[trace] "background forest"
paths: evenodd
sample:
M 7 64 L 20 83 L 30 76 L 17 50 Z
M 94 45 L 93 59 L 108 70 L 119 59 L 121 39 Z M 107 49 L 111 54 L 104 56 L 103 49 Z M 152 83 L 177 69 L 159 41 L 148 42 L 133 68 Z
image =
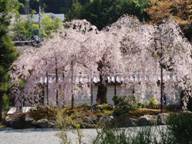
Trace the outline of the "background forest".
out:
M 30 0 L 29 3 L 31 10 L 38 12 L 39 8 L 39 2 L 43 8 L 44 12 L 62 13 L 66 14 L 67 21 L 68 20 L 76 18 L 82 19 L 86 19 L 96 26 L 101 29 L 107 25 L 111 24 L 117 20 L 121 15 L 126 14 L 137 16 L 141 21 L 146 21 L 150 23 L 158 23 L 163 19 L 169 17 L 173 17 L 180 25 L 182 29 L 188 38 L 191 38 L 192 28 L 191 24 L 192 20 L 192 0 L 55 0 Z M 24 5 L 20 9 L 20 13 L 26 13 L 26 0 L 18 0 Z

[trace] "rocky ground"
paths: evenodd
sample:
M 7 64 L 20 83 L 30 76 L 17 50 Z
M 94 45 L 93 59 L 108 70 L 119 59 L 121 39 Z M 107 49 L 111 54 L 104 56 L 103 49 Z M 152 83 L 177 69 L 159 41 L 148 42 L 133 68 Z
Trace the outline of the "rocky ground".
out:
M 75 122 L 79 124 L 80 128 L 95 128 L 103 124 L 116 125 L 114 126 L 121 127 L 143 126 L 150 125 L 165 125 L 168 117 L 169 117 L 169 113 L 162 113 L 160 114 L 158 110 L 148 109 L 139 109 L 125 114 L 117 115 L 112 115 L 113 110 L 112 107 L 108 106 L 103 107 L 99 106 L 96 111 L 92 111 L 88 109 L 84 108 L 77 108 L 72 110 L 70 109 L 63 109 L 56 111 L 56 109 L 46 108 L 39 108 L 29 111 L 31 112 L 25 113 L 17 113 L 10 115 L 8 114 L 5 118 L 4 124 L 8 127 L 15 128 L 15 129 L 36 128 L 53 128 L 60 127 L 58 128 L 69 127 L 76 127 L 76 126 Z M 72 123 L 66 119 L 65 120 L 66 116 L 74 121 Z M 65 125 L 62 124 L 65 123 Z

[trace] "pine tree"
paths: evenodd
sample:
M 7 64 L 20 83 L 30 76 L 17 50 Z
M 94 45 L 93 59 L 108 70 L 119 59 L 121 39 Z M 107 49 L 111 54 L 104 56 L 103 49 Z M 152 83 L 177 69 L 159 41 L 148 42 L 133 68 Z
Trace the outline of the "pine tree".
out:
M 12 15 L 15 13 L 18 7 L 18 3 L 17 0 L 0 0 L 0 39 L 0 122 L 2 118 L 2 109 L 3 101 L 2 103 L 3 96 L 7 89 L 7 75 L 9 68 L 12 63 L 16 58 L 18 54 L 17 53 L 11 40 L 8 34 L 9 31 L 8 31 L 11 20 Z

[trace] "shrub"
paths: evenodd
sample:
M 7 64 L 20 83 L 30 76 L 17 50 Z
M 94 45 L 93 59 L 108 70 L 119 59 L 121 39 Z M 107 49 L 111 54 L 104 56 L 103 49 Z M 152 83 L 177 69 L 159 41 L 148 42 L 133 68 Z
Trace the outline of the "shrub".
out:
M 119 131 L 116 129 L 109 129 L 105 128 L 100 131 L 102 132 L 98 132 L 98 134 L 96 138 L 93 143 L 94 144 L 125 144 L 129 143 L 129 138 L 128 140 L 127 134 L 125 130 Z
M 113 99 L 115 107 L 113 114 L 115 116 L 119 116 L 124 114 L 128 114 L 129 111 L 134 110 L 138 108 L 138 103 L 137 105 L 136 98 L 133 96 L 126 96 L 122 97 L 114 96 Z
M 49 16 L 45 15 L 42 20 L 41 23 L 42 27 L 41 32 L 44 37 L 47 37 L 51 35 L 52 33 L 57 31 L 57 29 L 61 27 L 62 23 L 62 21 L 58 18 L 56 18 L 54 19 Z
M 171 114 L 169 118 L 168 119 L 167 124 L 169 125 L 168 128 L 171 132 L 175 138 L 176 139 L 176 143 L 181 144 L 191 144 L 192 142 L 192 113 L 180 113 L 178 114 Z
M 71 140 L 70 142 L 69 138 L 67 134 L 67 131 L 72 128 L 75 128 L 75 130 L 77 133 L 78 141 L 76 141 L 77 144 L 81 144 L 82 142 L 82 136 L 80 128 L 81 126 L 82 120 L 80 119 L 82 114 L 83 113 L 81 113 L 77 111 L 70 111 L 69 109 L 65 108 L 63 109 L 61 109 L 57 111 L 56 121 L 57 123 L 58 129 L 59 127 L 62 131 L 59 134 L 59 138 L 61 139 L 63 144 L 71 144 Z
M 51 18 L 50 16 L 46 15 L 44 15 L 41 22 L 41 29 L 39 29 L 39 25 L 38 24 L 33 22 L 30 19 L 32 18 L 24 19 L 19 18 L 14 26 L 13 30 L 14 32 L 13 39 L 16 40 L 31 40 L 34 35 L 40 35 L 40 37 L 49 37 L 52 33 L 57 31 L 62 25 L 62 21 L 58 18 Z
M 166 111 L 176 112 L 180 111 L 180 105 L 176 104 L 168 104 L 170 105 L 165 106 Z
M 158 108 L 159 102 L 156 97 L 152 96 L 154 97 L 151 97 L 149 100 L 149 104 L 147 105 L 151 108 Z
M 70 111 L 66 108 L 62 109 L 57 111 L 56 120 L 58 128 L 63 129 L 67 129 L 72 127 L 75 128 L 80 127 L 79 124 L 81 123 L 80 120 L 81 114 L 77 111 Z
M 13 29 L 14 33 L 13 39 L 16 40 L 30 40 L 33 34 L 33 27 L 32 23 L 28 20 L 26 20 L 19 18 L 16 22 L 16 24 L 15 24 Z
M 104 128 L 99 132 L 93 144 L 174 144 L 174 139 L 169 134 L 167 130 L 162 128 L 160 129 L 149 127 L 143 127 L 138 129 L 136 128 L 127 130 L 123 129 L 110 129 Z
M 192 98 L 190 97 L 187 105 L 187 109 L 190 111 L 192 111 Z
M 10 102 L 9 96 L 6 94 L 4 94 L 3 97 L 3 109 L 7 111 L 8 111 Z
M 30 116 L 35 120 L 46 119 L 51 120 L 55 120 L 57 112 L 57 109 L 52 107 L 38 106 L 40 107 L 35 108 L 37 109 L 32 109 L 29 113 Z

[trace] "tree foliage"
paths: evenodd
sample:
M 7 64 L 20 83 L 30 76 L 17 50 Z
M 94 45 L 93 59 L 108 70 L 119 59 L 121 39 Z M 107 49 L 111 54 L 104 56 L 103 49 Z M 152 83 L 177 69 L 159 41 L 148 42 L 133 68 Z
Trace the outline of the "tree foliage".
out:
M 168 17 L 172 17 L 181 27 L 187 38 L 191 39 L 192 25 L 192 1 L 190 0 L 173 0 L 150 0 L 150 5 L 146 10 L 146 11 L 150 17 L 150 22 L 155 23 L 161 22 L 164 19 Z
M 86 19 L 96 26 L 100 29 L 114 22 L 121 16 L 124 14 L 128 14 L 137 16 L 140 20 L 146 19 L 147 18 L 147 14 L 145 12 L 145 8 L 147 8 L 148 4 L 148 0 L 94 0 L 84 5 L 82 5 L 78 2 L 75 2 L 72 7 L 68 14 L 67 13 L 67 18 L 70 19 L 78 18 L 81 19 Z
M 2 104 L 2 98 L 4 94 L 7 90 L 8 88 L 7 84 L 8 76 L 7 71 L 8 73 L 9 68 L 12 63 L 16 58 L 17 57 L 17 53 L 8 34 L 9 26 L 11 18 L 12 15 L 17 12 L 18 5 L 17 0 L 0 0 L 0 22 L 1 20 L 0 27 L 0 118 L 1 120 Z
M 174 18 L 175 18 L 176 21 L 181 24 L 191 23 L 192 11 L 192 4 L 191 0 L 173 0 L 175 1 L 169 0 L 150 0 L 150 6 L 147 10 L 147 11 L 150 16 L 152 21 L 155 22 L 160 21 L 165 18 L 170 16 Z
M 45 12 L 60 13 L 67 13 L 71 7 L 73 2 L 75 1 L 73 0 L 40 0 L 42 8 L 43 8 Z M 39 9 L 39 0 L 30 0 L 29 4 L 31 9 L 35 10 L 37 13 Z M 90 1 L 91 0 L 77 0 L 83 5 Z M 26 6 L 25 8 L 24 6 L 20 8 L 20 12 L 23 14 L 24 14 L 26 10 Z M 19 0 L 19 2 L 20 2 L 24 5 L 26 5 L 26 0 Z
M 18 18 L 18 19 L 15 24 L 13 30 L 14 33 L 13 38 L 16 40 L 29 40 L 35 35 L 41 35 L 41 37 L 49 37 L 52 33 L 57 31 L 61 26 L 62 25 L 62 21 L 58 18 L 51 18 L 50 16 L 43 14 L 43 17 L 40 24 L 41 25 L 41 29 L 39 26 L 40 25 L 36 23 L 31 20 L 31 17 L 33 17 L 33 15 L 28 17 L 27 19 Z

